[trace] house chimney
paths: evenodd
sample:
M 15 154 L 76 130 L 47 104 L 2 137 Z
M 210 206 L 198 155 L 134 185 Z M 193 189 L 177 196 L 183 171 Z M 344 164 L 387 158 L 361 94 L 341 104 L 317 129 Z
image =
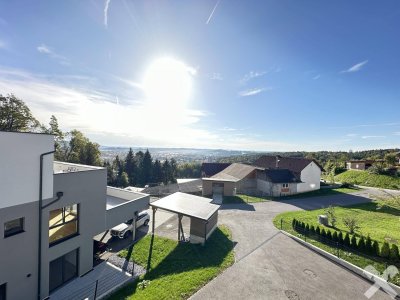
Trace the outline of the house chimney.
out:
M 276 167 L 278 170 L 279 166 L 280 158 L 281 158 L 278 154 L 276 157 Z

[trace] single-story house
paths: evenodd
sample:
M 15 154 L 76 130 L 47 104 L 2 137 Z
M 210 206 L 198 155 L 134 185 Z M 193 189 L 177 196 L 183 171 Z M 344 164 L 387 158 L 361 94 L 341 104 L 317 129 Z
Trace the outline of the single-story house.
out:
M 202 195 L 202 180 L 199 178 L 189 180 L 180 180 L 176 183 L 169 184 L 165 185 L 161 185 L 150 187 L 145 188 L 141 191 L 152 196 L 162 197 L 178 192 L 181 192 L 196 195 Z
M 349 170 L 366 170 L 368 169 L 375 164 L 380 163 L 384 163 L 384 160 L 382 159 L 378 159 L 376 160 L 351 160 L 347 162 L 346 163 L 346 168 Z
M 320 189 L 320 182 L 322 167 L 315 161 L 311 159 L 263 156 L 252 165 L 248 165 L 237 163 L 232 164 L 222 171 L 209 178 L 203 178 L 203 195 L 208 196 L 216 194 L 221 194 L 225 196 L 233 196 L 238 193 L 243 194 L 266 196 L 283 196 L 301 193 Z

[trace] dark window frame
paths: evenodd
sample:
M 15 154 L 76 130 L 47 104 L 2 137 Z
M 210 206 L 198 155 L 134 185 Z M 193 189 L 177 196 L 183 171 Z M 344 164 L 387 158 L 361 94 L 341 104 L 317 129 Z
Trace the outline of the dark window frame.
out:
M 25 232 L 24 228 L 25 226 L 25 217 L 22 217 L 7 221 L 4 224 L 4 238 L 7 238 L 21 233 Z M 11 229 L 6 230 L 5 228 L 7 223 L 9 223 L 17 220 L 21 222 L 20 223 L 19 227 Z
M 51 242 L 49 240 L 49 247 L 50 247 L 54 246 L 79 235 L 80 229 L 79 231 L 80 219 L 80 206 L 78 203 L 74 203 L 76 204 L 67 205 L 63 207 L 59 208 L 49 211 L 49 215 L 54 210 L 62 209 L 62 216 L 63 222 L 59 224 L 51 226 L 49 226 L 49 231 L 52 229 L 67 225 L 68 224 L 77 222 L 76 223 L 76 232 L 64 237 Z M 65 222 L 65 211 L 66 207 L 74 206 L 76 205 L 77 216 L 73 219 Z

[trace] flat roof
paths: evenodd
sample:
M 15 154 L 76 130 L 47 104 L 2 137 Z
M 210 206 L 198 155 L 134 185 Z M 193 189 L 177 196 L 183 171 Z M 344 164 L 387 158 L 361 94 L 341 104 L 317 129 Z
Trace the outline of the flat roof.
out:
M 169 211 L 174 213 L 178 213 L 190 217 L 192 217 L 203 220 L 207 220 L 218 210 L 220 206 L 215 204 L 210 203 L 212 199 L 202 197 L 184 193 L 180 192 L 177 192 L 173 194 L 156 201 L 150 203 L 150 206 L 161 209 Z

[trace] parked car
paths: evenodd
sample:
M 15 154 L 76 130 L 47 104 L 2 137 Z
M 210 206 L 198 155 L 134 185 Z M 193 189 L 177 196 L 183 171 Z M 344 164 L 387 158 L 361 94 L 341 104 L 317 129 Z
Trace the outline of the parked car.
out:
M 133 219 L 131 219 L 127 221 L 116 226 L 112 228 L 110 232 L 112 237 L 117 237 L 122 239 L 126 238 L 131 234 L 132 234 L 134 226 L 133 225 Z M 137 218 L 136 221 L 136 228 L 138 228 L 142 226 L 147 226 L 150 220 L 150 217 L 147 211 L 142 211 L 144 212 L 139 213 Z

